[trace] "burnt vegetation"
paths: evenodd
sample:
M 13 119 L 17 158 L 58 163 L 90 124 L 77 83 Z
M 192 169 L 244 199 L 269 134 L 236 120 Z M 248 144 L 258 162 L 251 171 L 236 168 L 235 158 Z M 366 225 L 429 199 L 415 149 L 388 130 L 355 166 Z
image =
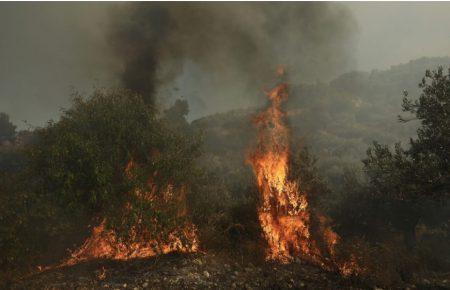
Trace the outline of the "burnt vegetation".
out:
M 34 272 L 38 266 L 56 265 L 84 243 L 93 228 L 104 221 L 106 229 L 114 231 L 122 243 L 134 243 L 141 232 L 146 239 L 170 240 L 170 234 L 185 227 L 187 222 L 194 224 L 200 247 L 203 252 L 227 255 L 258 264 L 264 264 L 264 252 L 267 246 L 258 218 L 258 210 L 261 200 L 252 170 L 245 161 L 249 146 L 254 144 L 256 136 L 250 120 L 256 113 L 256 109 L 237 110 L 204 117 L 189 123 L 185 120 L 190 108 L 185 100 L 179 100 L 166 110 L 158 111 L 145 95 L 150 88 L 138 88 L 144 96 L 131 90 L 99 90 L 87 97 L 75 95 L 71 107 L 63 111 L 59 120 L 50 122 L 44 127 L 18 132 L 5 113 L 0 115 L 0 261 L 2 286 L 10 287 L 23 275 Z M 328 216 L 330 227 L 341 237 L 336 252 L 343 259 L 351 259 L 360 270 L 351 273 L 342 287 L 374 287 L 430 286 L 430 272 L 436 277 L 450 270 L 449 233 L 450 145 L 450 75 L 442 66 L 426 72 L 417 89 L 413 87 L 427 67 L 448 63 L 449 59 L 423 59 L 382 72 L 345 74 L 327 83 L 302 84 L 291 87 L 291 97 L 284 106 L 291 130 L 291 153 L 289 179 L 297 182 L 301 191 L 307 193 L 312 211 Z M 289 287 L 276 281 L 264 281 L 259 287 Z M 176 194 L 183 191 L 183 197 L 166 200 L 168 186 Z M 151 198 L 143 198 L 141 193 L 152 191 Z M 449 287 L 449 283 L 440 281 L 435 286 Z M 292 266 L 280 266 L 279 271 L 284 271 Z M 401 103 L 401 93 L 405 88 L 404 98 Z M 400 123 L 394 118 L 400 113 Z M 292 273 L 302 272 L 297 267 Z

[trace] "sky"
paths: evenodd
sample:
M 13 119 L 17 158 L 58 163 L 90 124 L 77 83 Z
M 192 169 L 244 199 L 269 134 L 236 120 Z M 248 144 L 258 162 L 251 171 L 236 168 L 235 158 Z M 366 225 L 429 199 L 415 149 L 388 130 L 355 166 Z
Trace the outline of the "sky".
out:
M 111 86 L 117 83 L 117 73 L 121 68 L 108 48 L 108 40 L 105 32 L 110 4 L 100 3 L 22 3 L 2 2 L 0 6 L 0 111 L 10 114 L 12 121 L 20 128 L 42 126 L 50 119 L 58 117 L 60 109 L 69 105 L 71 93 L 75 90 L 88 93 L 95 87 Z M 352 12 L 357 24 L 356 47 L 354 53 L 356 70 L 387 69 L 391 66 L 424 56 L 450 56 L 450 3 L 425 3 L 417 2 L 387 3 L 379 2 L 375 3 L 345 2 L 343 4 Z
M 446 2 L 347 2 L 344 4 L 349 7 L 357 21 L 359 30 L 356 54 L 357 70 L 387 69 L 392 65 L 403 63 L 425 56 L 450 56 L 450 3 Z
M 106 18 L 106 9 L 96 4 L 86 3 L 49 3 L 1 2 L 0 7 L 0 110 L 9 114 L 13 122 L 20 128 L 26 128 L 30 126 L 43 126 L 50 118 L 57 118 L 61 107 L 68 107 L 72 90 L 88 91 L 95 86 L 101 86 L 113 80 L 114 63 L 110 62 L 108 57 L 98 57 L 108 52 L 104 35 L 104 22 Z

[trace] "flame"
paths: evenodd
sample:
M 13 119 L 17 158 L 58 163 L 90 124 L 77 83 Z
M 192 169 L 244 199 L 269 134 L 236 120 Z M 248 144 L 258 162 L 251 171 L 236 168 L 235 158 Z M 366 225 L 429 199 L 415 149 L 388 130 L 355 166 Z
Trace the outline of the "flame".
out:
M 289 171 L 290 149 L 289 143 L 290 133 L 286 123 L 286 115 L 282 109 L 282 104 L 288 97 L 288 84 L 283 82 L 266 93 L 270 101 L 270 106 L 255 117 L 254 122 L 258 132 L 258 137 L 256 150 L 248 156 L 247 162 L 252 166 L 261 198 L 261 202 L 258 208 L 258 216 L 264 236 L 268 245 L 266 259 L 287 263 L 298 257 L 305 259 L 320 265 L 329 270 L 338 270 L 346 277 L 362 271 L 355 256 L 351 255 L 347 261 L 339 262 L 336 257 L 336 247 L 341 238 L 328 226 L 328 220 L 323 216 L 312 214 L 307 193 L 302 191 L 298 182 L 289 180 Z M 103 220 L 99 225 L 93 228 L 91 235 L 79 249 L 73 252 L 71 256 L 63 265 L 72 265 L 81 261 L 97 258 L 106 258 L 120 260 L 148 257 L 173 252 L 195 252 L 199 250 L 199 245 L 196 226 L 188 222 L 171 232 L 165 240 L 160 234 L 157 238 L 145 239 L 145 233 L 131 232 L 134 241 L 123 242 L 114 231 L 106 229 L 106 220 Z M 186 200 L 186 191 L 184 187 L 177 189 L 170 185 L 164 190 L 162 195 L 158 195 L 158 188 L 150 177 L 148 181 L 150 190 L 146 192 L 137 190 L 133 193 L 138 197 L 149 200 L 162 207 L 166 203 L 175 200 L 182 205 L 178 213 L 178 217 L 187 215 Z M 133 177 L 133 168 L 137 165 L 131 160 L 126 167 L 124 174 L 129 178 Z M 286 70 L 281 66 L 277 71 L 277 76 L 282 77 Z
M 351 254 L 349 260 L 339 264 L 339 269 L 341 273 L 345 276 L 358 275 L 366 271 L 366 269 L 363 269 L 359 264 L 355 255 Z
M 172 252 L 196 252 L 199 248 L 199 244 L 197 236 L 197 229 L 191 222 L 187 221 L 181 226 L 169 233 L 167 237 L 160 234 L 150 235 L 149 230 L 137 231 L 136 227 L 132 228 L 130 235 L 130 240 L 124 241 L 112 230 L 106 228 L 106 220 L 104 219 L 100 224 L 94 227 L 90 236 L 82 246 L 72 253 L 70 258 L 63 263 L 63 265 L 73 265 L 82 261 L 98 258 L 105 258 L 117 260 L 125 260 L 133 258 L 144 258 Z M 150 190 L 148 192 L 144 192 L 137 190 L 134 193 L 137 197 L 152 201 L 162 207 L 175 200 L 181 205 L 177 215 L 180 217 L 186 216 L 187 212 L 186 201 L 186 191 L 184 186 L 177 190 L 171 185 L 168 185 L 160 198 L 157 194 L 157 186 L 153 184 L 151 177 L 148 182 Z M 137 165 L 131 160 L 127 165 L 125 169 L 125 176 L 132 179 L 132 168 Z M 130 209 L 131 205 L 127 204 L 124 207 Z
M 106 258 L 116 260 L 125 260 L 133 258 L 144 258 L 172 252 L 196 252 L 198 249 L 198 241 L 195 227 L 191 224 L 186 225 L 185 229 L 170 233 L 167 240 L 159 239 L 154 239 L 146 241 L 140 241 L 129 243 L 124 242 L 120 240 L 115 232 L 111 230 L 106 230 L 104 219 L 102 223 L 94 228 L 91 235 L 78 250 L 72 253 L 70 258 L 62 264 L 67 265 L 73 265 L 83 261 L 99 258 Z
M 304 258 L 330 269 L 341 268 L 334 259 L 336 246 L 340 238 L 327 224 L 326 217 L 312 215 L 306 192 L 302 192 L 301 188 L 296 181 L 289 180 L 289 159 L 290 155 L 289 138 L 290 133 L 286 123 L 286 116 L 282 109 L 282 102 L 288 98 L 288 84 L 283 82 L 266 93 L 270 101 L 270 106 L 255 117 L 254 122 L 258 132 L 257 149 L 249 156 L 247 161 L 251 165 L 255 175 L 257 184 L 261 197 L 261 202 L 257 212 L 263 233 L 268 245 L 266 257 L 270 260 L 275 260 L 286 263 L 291 261 L 296 257 Z M 345 273 L 351 273 L 352 263 L 345 263 Z M 283 75 L 285 68 L 280 68 L 276 71 L 279 76 Z M 313 221 L 315 226 L 313 231 Z

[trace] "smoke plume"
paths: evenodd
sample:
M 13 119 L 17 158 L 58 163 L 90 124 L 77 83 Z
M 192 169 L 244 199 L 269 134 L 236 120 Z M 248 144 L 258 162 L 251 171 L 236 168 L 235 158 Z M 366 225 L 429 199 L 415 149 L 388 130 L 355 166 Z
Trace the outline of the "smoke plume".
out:
M 149 4 L 122 4 L 111 12 L 110 40 L 115 53 L 124 66 L 120 77 L 123 85 L 144 95 L 149 103 L 167 103 L 183 94 L 188 100 L 191 107 L 191 118 L 210 113 L 259 104 L 265 98 L 261 93 L 262 86 L 272 79 L 274 69 L 280 65 L 287 65 L 293 82 L 313 82 L 317 80 L 325 81 L 346 70 L 354 68 L 353 52 L 355 41 L 356 24 L 347 7 L 338 4 L 322 3 L 204 3 L 187 4 L 183 3 Z

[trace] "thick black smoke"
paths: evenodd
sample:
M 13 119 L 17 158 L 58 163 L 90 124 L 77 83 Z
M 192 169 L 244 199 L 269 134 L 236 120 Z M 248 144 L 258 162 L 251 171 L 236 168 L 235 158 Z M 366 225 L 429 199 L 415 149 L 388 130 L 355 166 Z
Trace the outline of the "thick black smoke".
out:
M 198 110 L 205 114 L 246 105 L 254 105 L 258 98 L 262 86 L 272 79 L 274 70 L 279 64 L 288 66 L 294 82 L 324 81 L 346 70 L 353 68 L 354 37 L 356 29 L 355 21 L 346 7 L 337 4 L 321 3 L 169 3 L 160 4 L 146 3 L 121 6 L 110 15 L 112 20 L 110 35 L 113 48 L 123 63 L 122 83 L 127 87 L 141 93 L 153 104 L 157 99 L 156 94 L 169 94 L 162 89 L 174 86 L 182 87 L 181 91 Z

